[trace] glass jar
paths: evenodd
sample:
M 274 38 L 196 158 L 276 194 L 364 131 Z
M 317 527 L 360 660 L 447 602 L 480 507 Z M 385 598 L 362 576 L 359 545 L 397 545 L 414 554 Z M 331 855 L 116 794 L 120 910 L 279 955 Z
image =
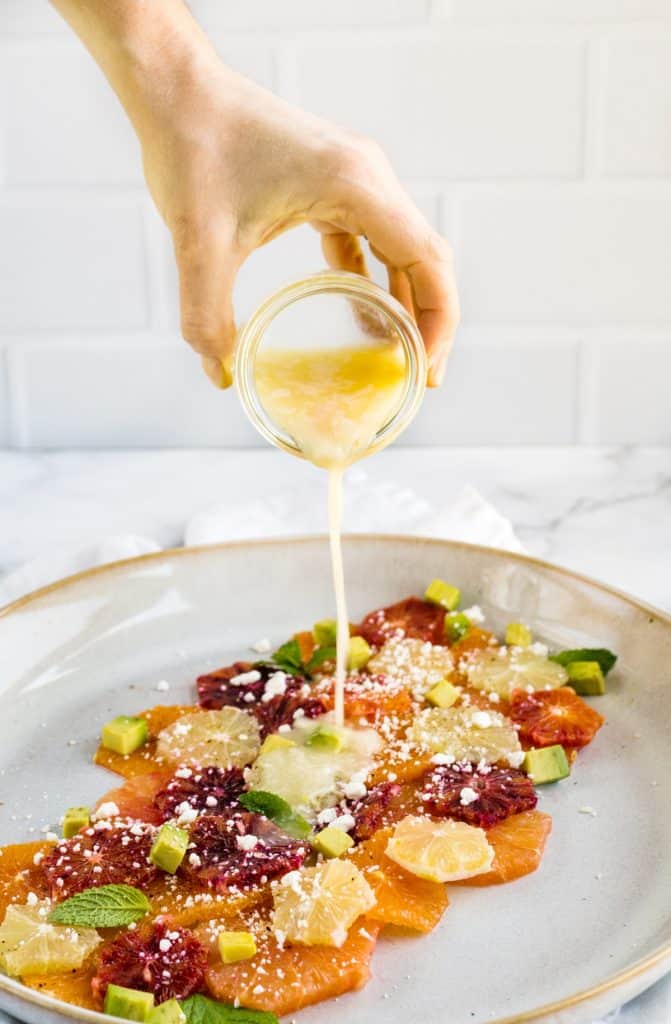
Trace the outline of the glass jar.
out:
M 286 396 L 293 387 L 295 403 L 301 404 L 301 378 L 296 362 L 309 353 L 316 366 L 322 365 L 326 375 L 331 365 L 341 366 L 343 358 L 354 359 L 362 389 L 358 398 L 362 424 L 357 448 L 341 459 L 344 466 L 393 442 L 414 418 L 424 394 L 428 366 L 424 346 L 415 322 L 402 305 L 381 287 L 365 277 L 342 271 L 322 271 L 281 288 L 262 303 L 242 329 L 237 344 L 234 372 L 236 386 L 249 419 L 264 437 L 279 448 L 322 465 L 328 465 L 309 452 L 293 432 L 300 419 L 286 413 L 282 424 L 263 398 L 263 360 L 277 353 L 275 374 Z M 376 378 L 379 357 L 388 369 L 389 352 L 393 354 L 397 380 L 392 390 L 388 386 L 384 402 L 377 401 Z M 330 414 L 331 429 L 338 430 L 339 414 L 335 405 Z M 337 383 L 333 383 L 333 402 L 338 402 Z M 379 409 L 381 422 L 373 420 Z M 370 358 L 370 376 L 365 361 Z M 378 379 L 386 381 L 384 372 Z

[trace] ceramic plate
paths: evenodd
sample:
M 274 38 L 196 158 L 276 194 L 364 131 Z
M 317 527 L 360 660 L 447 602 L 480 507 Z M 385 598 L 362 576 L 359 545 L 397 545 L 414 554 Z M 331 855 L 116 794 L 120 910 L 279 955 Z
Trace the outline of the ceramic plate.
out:
M 605 587 L 539 561 L 488 549 L 416 538 L 360 537 L 346 539 L 345 550 L 351 618 L 422 589 L 436 575 L 459 583 L 467 604 L 480 603 L 494 629 L 519 618 L 531 625 L 537 637 L 557 647 L 603 644 L 619 653 L 619 662 L 598 705 L 608 722 L 581 758 L 572 779 L 541 791 L 540 807 L 554 816 L 554 830 L 540 871 L 511 885 L 485 889 L 452 888 L 450 908 L 436 931 L 425 938 L 393 934 L 380 941 L 373 959 L 373 979 L 365 990 L 299 1013 L 300 1024 L 321 1024 L 337 1017 L 351 1024 L 378 1024 L 382 1022 L 476 1024 L 533 1021 L 574 1024 L 592 1020 L 644 989 L 671 967 L 671 698 L 671 619 Z M 115 779 L 91 762 L 101 724 L 116 713 L 133 713 L 152 704 L 193 700 L 195 674 L 248 655 L 250 645 L 265 635 L 275 642 L 329 614 L 333 606 L 326 540 L 316 538 L 228 545 L 149 556 L 86 573 L 32 595 L 0 613 L 0 842 L 30 840 L 69 805 L 92 803 Z M 61 1015 L 102 1022 L 104 1016 L 66 1006 L 0 977 L 0 1006 L 29 1022 L 57 1021 Z M 170 683 L 169 694 L 156 692 L 162 678 Z

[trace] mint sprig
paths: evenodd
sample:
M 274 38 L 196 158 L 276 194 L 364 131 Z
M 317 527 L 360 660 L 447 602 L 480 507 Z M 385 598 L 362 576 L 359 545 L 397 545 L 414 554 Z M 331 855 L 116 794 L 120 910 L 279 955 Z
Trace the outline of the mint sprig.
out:
M 221 1003 L 202 995 L 197 994 L 190 997 L 180 1003 L 181 1008 L 186 1017 L 187 1024 L 279 1024 L 276 1015 L 270 1012 L 236 1007 Z
M 127 926 L 143 917 L 150 910 L 150 905 L 144 893 L 132 886 L 121 884 L 111 884 L 88 889 L 76 894 L 57 905 L 48 917 L 49 923 L 82 927 L 102 928 Z
M 311 674 L 321 667 L 328 661 L 335 661 L 337 656 L 337 652 L 334 646 L 317 647 L 306 666 L 307 672 Z
M 595 661 L 599 664 L 604 677 L 608 674 L 614 666 L 617 660 L 617 656 L 608 649 L 575 649 L 562 651 L 550 656 L 549 660 L 557 663 L 565 667 L 567 665 L 577 661 Z
M 302 674 L 304 669 L 299 642 L 295 638 L 288 641 L 282 645 L 272 654 L 271 659 L 272 664 L 290 674 Z
M 311 827 L 305 818 L 293 811 L 288 802 L 274 793 L 258 790 L 253 790 L 243 794 L 239 798 L 239 802 L 249 811 L 263 815 L 274 822 L 280 828 L 295 839 L 304 839 L 311 833 Z

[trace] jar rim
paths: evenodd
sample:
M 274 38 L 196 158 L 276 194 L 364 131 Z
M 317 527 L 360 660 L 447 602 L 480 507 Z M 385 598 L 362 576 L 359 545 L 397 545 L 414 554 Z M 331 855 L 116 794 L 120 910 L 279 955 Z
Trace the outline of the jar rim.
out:
M 402 304 L 376 282 L 355 273 L 337 270 L 324 270 L 288 283 L 267 297 L 252 314 L 238 335 L 234 363 L 234 381 L 244 409 L 253 426 L 272 444 L 300 458 L 306 458 L 299 444 L 270 417 L 261 402 L 255 384 L 255 357 L 266 331 L 276 316 L 301 299 L 320 294 L 338 294 L 365 301 L 378 308 L 393 326 L 403 347 L 406 363 L 405 387 L 397 409 L 375 434 L 369 446 L 351 461 L 356 461 L 383 448 L 403 432 L 417 413 L 424 394 L 428 365 L 424 345 L 415 321 Z

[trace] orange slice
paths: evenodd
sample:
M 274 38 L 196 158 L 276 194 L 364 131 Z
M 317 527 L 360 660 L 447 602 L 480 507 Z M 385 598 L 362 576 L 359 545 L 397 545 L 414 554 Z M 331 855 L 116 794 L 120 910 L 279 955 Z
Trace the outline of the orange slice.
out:
M 53 848 L 53 842 L 31 842 L 0 847 L 0 921 L 4 917 L 7 907 L 13 903 L 25 903 L 30 892 L 42 897 L 47 895 L 47 888 L 42 871 L 39 865 L 40 858 Z
M 488 842 L 484 830 L 459 821 L 447 820 L 438 822 L 426 817 L 409 815 L 397 824 L 385 848 L 386 855 L 402 868 L 422 878 L 435 882 L 455 881 L 473 877 L 490 870 L 495 852 Z
M 541 863 L 547 839 L 552 829 L 552 820 L 550 816 L 538 811 L 527 811 L 511 817 L 487 831 L 487 838 L 494 851 L 494 859 L 490 871 L 467 881 L 465 884 L 483 886 L 509 882 L 535 871 Z
M 138 716 L 147 719 L 149 734 L 148 742 L 130 755 L 122 755 L 108 750 L 100 745 L 94 757 L 94 762 L 124 777 L 132 777 L 137 775 L 155 772 L 164 766 L 162 761 L 157 758 L 157 738 L 159 733 L 185 715 L 197 712 L 198 708 L 191 706 L 159 706 L 140 712 Z
M 268 918 L 261 915 L 242 917 L 234 924 L 237 930 L 253 931 L 258 951 L 252 959 L 224 965 L 216 948 L 217 929 L 205 925 L 196 930 L 197 937 L 212 948 L 209 967 L 206 974 L 206 984 L 213 997 L 228 1004 L 237 1001 L 244 1007 L 272 1012 L 281 1017 L 318 1002 L 339 996 L 349 991 L 362 988 L 370 978 L 369 963 L 380 927 L 376 922 L 362 919 L 353 925 L 341 947 L 311 946 L 279 947 L 276 940 L 268 930 Z M 258 964 L 263 966 L 264 974 L 257 973 Z
M 355 848 L 349 857 L 363 873 L 375 896 L 376 902 L 373 908 L 367 913 L 368 917 L 381 923 L 412 929 L 421 932 L 429 932 L 437 925 L 448 905 L 447 889 L 445 885 L 417 877 L 392 861 L 385 853 L 386 846 L 394 830 L 386 827 Z

